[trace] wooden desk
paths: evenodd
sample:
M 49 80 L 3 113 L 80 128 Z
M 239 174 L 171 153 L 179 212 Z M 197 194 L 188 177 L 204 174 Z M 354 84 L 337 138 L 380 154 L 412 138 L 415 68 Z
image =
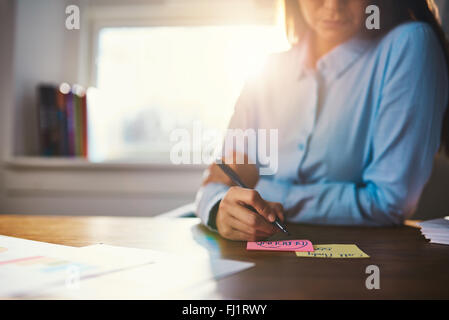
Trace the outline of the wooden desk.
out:
M 420 234 L 419 230 L 411 226 L 392 228 L 366 228 L 289 225 L 289 230 L 316 244 L 347 243 L 355 243 L 372 258 L 367 259 L 335 259 L 297 258 L 294 253 L 246 252 L 245 243 L 227 241 L 206 230 L 196 218 L 171 218 L 63 217 L 0 215 L 0 234 L 59 244 L 75 246 L 83 246 L 102 242 L 113 245 L 166 250 L 172 252 L 189 252 L 193 254 L 256 262 L 255 267 L 218 281 L 210 281 L 190 292 L 182 298 L 191 299 L 213 299 L 217 298 L 234 299 L 449 299 L 449 246 L 430 244 Z M 365 283 L 367 276 L 364 271 L 368 265 L 377 265 L 380 269 L 380 290 L 366 290 Z

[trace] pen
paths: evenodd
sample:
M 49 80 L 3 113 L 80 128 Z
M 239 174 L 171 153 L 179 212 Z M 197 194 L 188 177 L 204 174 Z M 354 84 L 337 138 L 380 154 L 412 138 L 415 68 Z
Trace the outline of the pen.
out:
M 241 180 L 237 174 L 237 173 L 233 171 L 230 167 L 225 164 L 216 162 L 218 163 L 215 163 L 220 167 L 223 172 L 237 185 L 242 188 L 250 189 L 241 181 Z M 288 235 L 290 235 L 285 226 L 281 222 L 277 216 L 276 219 L 272 224 L 278 227 L 280 230 Z M 252 208 L 251 208 L 254 212 L 256 210 Z

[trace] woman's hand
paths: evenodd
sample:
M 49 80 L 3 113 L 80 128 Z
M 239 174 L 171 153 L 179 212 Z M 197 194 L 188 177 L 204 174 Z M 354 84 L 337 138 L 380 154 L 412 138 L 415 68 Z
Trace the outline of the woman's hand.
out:
M 266 201 L 262 199 L 258 192 L 254 190 L 237 187 L 231 187 L 220 203 L 216 219 L 216 224 L 219 234 L 225 238 L 232 240 L 251 241 L 255 241 L 265 239 L 279 231 L 276 227 L 271 224 L 278 216 L 281 221 L 284 221 L 283 208 L 280 203 Z M 247 207 L 252 206 L 258 212 L 256 213 Z
M 223 183 L 231 187 L 221 201 L 218 210 L 216 218 L 216 224 L 219 234 L 223 237 L 231 240 L 254 241 L 265 239 L 279 231 L 272 223 L 278 216 L 283 222 L 284 218 L 282 204 L 263 200 L 256 190 L 235 187 L 231 179 L 215 164 L 211 164 L 202 185 L 210 183 Z M 241 179 L 249 188 L 253 188 L 257 185 L 259 178 L 259 174 L 256 165 L 250 164 L 246 155 L 244 155 L 244 164 L 235 164 L 238 154 L 234 153 L 223 161 L 234 170 Z M 247 207 L 252 207 L 258 212 L 256 213 Z

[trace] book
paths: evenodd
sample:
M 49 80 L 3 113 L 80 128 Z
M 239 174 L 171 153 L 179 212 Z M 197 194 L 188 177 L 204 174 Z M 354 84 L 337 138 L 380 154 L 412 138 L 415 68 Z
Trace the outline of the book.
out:
M 75 116 L 74 95 L 72 91 L 71 91 L 67 94 L 66 109 L 67 128 L 68 142 L 68 151 L 67 155 L 70 156 L 75 156 L 76 154 L 75 135 Z
M 88 123 L 87 118 L 88 120 L 87 107 L 87 94 L 84 94 L 82 98 L 81 104 L 82 124 L 82 144 L 83 148 L 82 152 L 82 156 L 86 158 L 88 157 Z
M 74 85 L 72 90 L 74 98 L 74 125 L 75 147 L 75 156 L 84 156 L 85 143 L 84 134 L 85 129 L 84 128 L 84 109 L 83 102 L 85 94 L 85 91 L 83 87 L 79 85 Z
M 40 146 L 42 155 L 47 156 L 57 155 L 59 151 L 59 133 L 58 110 L 56 98 L 56 92 L 55 87 L 48 85 L 41 85 L 38 87 L 39 105 L 39 114 Z
M 54 85 L 43 84 L 38 86 L 39 131 L 41 155 L 46 156 L 74 156 L 87 158 L 88 154 L 88 110 L 86 92 L 83 87 L 77 85 L 71 86 L 64 82 L 58 87 Z
M 60 137 L 59 142 L 58 155 L 63 156 L 68 154 L 68 146 L 67 123 L 66 102 L 68 98 L 68 91 L 66 91 L 60 87 L 56 92 L 56 96 L 58 112 L 59 132 Z

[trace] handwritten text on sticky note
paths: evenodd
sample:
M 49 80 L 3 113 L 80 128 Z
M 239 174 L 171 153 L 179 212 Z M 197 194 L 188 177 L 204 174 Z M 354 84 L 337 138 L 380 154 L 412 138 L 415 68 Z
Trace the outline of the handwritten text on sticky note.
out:
M 308 240 L 284 240 L 282 241 L 269 241 L 247 242 L 247 250 L 253 250 L 274 251 L 286 251 L 301 252 L 314 251 L 312 243 Z
M 327 245 L 314 245 L 314 252 L 296 252 L 297 257 L 305 257 L 328 258 L 369 258 L 369 256 L 358 248 L 356 245 L 350 244 L 331 244 Z

